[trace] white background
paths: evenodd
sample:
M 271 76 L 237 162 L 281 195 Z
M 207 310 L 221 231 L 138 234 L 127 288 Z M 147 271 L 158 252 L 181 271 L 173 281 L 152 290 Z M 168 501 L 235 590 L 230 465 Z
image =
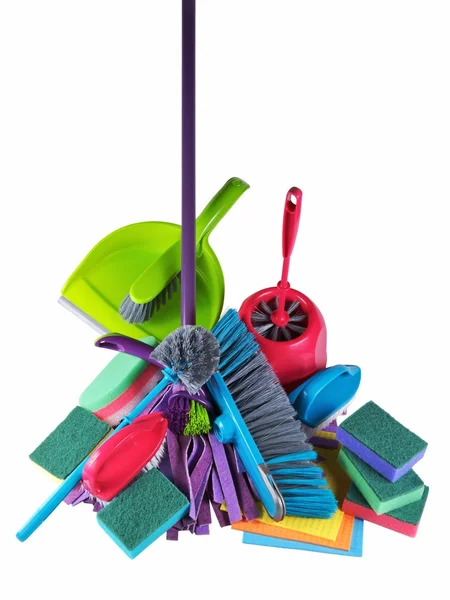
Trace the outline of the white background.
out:
M 329 365 L 347 361 L 362 366 L 363 379 L 354 408 L 372 398 L 430 443 L 417 471 L 432 490 L 416 540 L 366 524 L 363 559 L 245 546 L 239 532 L 215 529 L 210 537 L 183 535 L 179 544 L 160 540 L 133 562 L 128 560 L 98 526 L 89 507 L 61 508 L 23 545 L 14 538 L 15 532 L 55 486 L 29 462 L 27 455 L 77 403 L 80 393 L 112 356 L 93 347 L 96 334 L 56 303 L 62 284 L 91 247 L 115 228 L 142 220 L 180 221 L 180 1 L 2 1 L 0 15 L 0 94 L 2 331 L 1 540 L 3 597 L 92 598 L 275 598 L 328 596 L 340 599 L 418 597 L 446 585 L 449 489 L 446 458 L 449 421 L 449 297 L 448 290 L 450 87 L 448 83 L 450 44 L 447 2 L 248 0 L 198 0 L 198 211 L 231 176 L 241 176 L 252 186 L 212 236 L 212 244 L 221 261 L 227 281 L 226 305 L 238 307 L 247 294 L 278 282 L 281 265 L 280 230 L 284 194 L 294 184 L 304 191 L 302 218 L 290 281 L 318 304 L 327 321 Z

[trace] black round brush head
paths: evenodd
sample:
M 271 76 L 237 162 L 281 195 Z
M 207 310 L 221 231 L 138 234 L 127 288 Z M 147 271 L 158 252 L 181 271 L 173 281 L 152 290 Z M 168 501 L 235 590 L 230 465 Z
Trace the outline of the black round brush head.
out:
M 284 326 L 280 326 L 274 323 L 272 319 L 272 315 L 278 308 L 278 297 L 274 297 L 270 302 L 261 301 L 252 313 L 251 318 L 252 325 L 257 333 L 263 337 L 275 341 L 289 341 L 300 337 L 306 330 L 308 323 L 307 315 L 303 312 L 298 301 L 287 301 L 285 305 L 285 312 L 289 315 L 289 319 Z

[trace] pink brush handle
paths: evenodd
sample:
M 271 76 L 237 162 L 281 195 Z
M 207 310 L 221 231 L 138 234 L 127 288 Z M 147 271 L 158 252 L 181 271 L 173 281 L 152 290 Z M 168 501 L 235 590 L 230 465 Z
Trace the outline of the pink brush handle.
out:
M 293 187 L 287 192 L 284 211 L 282 239 L 283 266 L 281 280 L 278 285 L 280 291 L 279 298 L 279 309 L 284 311 L 286 293 L 290 286 L 288 280 L 290 260 L 294 247 L 298 231 L 300 219 L 302 202 L 302 192 L 298 187 Z M 291 199 L 295 197 L 295 202 Z

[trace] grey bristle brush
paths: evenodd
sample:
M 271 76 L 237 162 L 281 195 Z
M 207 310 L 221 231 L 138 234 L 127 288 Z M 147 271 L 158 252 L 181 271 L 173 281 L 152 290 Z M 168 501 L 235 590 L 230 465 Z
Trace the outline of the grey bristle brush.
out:
M 294 409 L 255 339 L 233 309 L 229 310 L 212 330 L 220 344 L 221 356 L 218 373 L 214 374 L 207 384 L 212 397 L 221 414 L 214 423 L 214 431 L 221 442 L 234 444 L 244 466 L 269 515 L 275 520 L 282 520 L 284 513 L 294 516 L 325 518 L 331 517 L 337 509 L 337 502 L 324 477 L 323 470 L 312 462 L 318 457 L 306 439 L 306 435 Z

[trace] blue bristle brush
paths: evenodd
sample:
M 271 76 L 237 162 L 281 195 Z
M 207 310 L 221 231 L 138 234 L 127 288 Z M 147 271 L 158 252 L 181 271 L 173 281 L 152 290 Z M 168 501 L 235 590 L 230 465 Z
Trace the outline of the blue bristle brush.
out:
M 214 374 L 208 382 L 207 386 L 221 414 L 214 422 L 214 432 L 221 442 L 234 444 L 242 462 L 266 510 L 271 518 L 278 521 L 283 519 L 285 515 L 320 518 L 330 518 L 337 510 L 337 502 L 325 479 L 322 469 L 313 463 L 317 456 L 312 447 L 306 440 L 306 435 L 287 396 L 255 339 L 241 320 L 235 310 L 228 310 L 212 331 L 220 344 L 221 358 L 219 364 L 219 372 Z

